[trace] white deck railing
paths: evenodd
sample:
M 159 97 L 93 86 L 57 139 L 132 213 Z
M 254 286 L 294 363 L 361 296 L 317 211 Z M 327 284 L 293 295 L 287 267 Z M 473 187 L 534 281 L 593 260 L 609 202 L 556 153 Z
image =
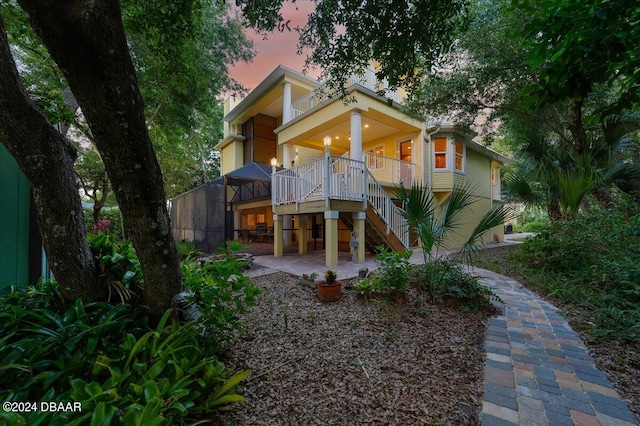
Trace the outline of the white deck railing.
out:
M 402 209 L 396 206 L 383 188 L 373 175 L 368 169 L 367 192 L 369 205 L 375 209 L 377 213 L 387 225 L 387 233 L 392 232 L 396 235 L 405 247 L 409 249 L 409 230 L 408 221 L 402 215 Z
M 367 167 L 376 180 L 387 183 L 401 184 L 406 187 L 411 187 L 415 181 L 415 163 L 404 161 L 365 151 L 364 156 L 365 162 Z
M 326 158 L 313 161 L 278 172 L 272 175 L 272 204 L 279 205 L 318 200 L 338 199 L 356 201 L 364 201 L 366 197 L 366 188 L 364 176 L 365 171 L 364 162 L 336 156 L 330 156 L 328 162 Z
M 291 117 L 294 119 L 302 115 L 313 108 L 329 100 L 336 98 L 339 94 L 333 93 L 328 90 L 327 86 L 323 84 L 314 90 L 301 97 L 291 104 Z M 396 102 L 398 101 L 398 95 L 397 91 L 387 90 L 388 86 L 386 81 L 379 82 L 376 77 L 375 71 L 371 69 L 366 69 L 363 76 L 350 76 L 345 83 L 345 87 L 349 87 L 354 84 L 358 84 L 370 90 L 377 92 L 383 89 L 386 96 Z
M 369 170 L 365 166 L 364 162 L 336 156 L 316 160 L 288 169 L 283 170 L 272 175 L 272 202 L 273 206 L 288 204 L 295 204 L 309 201 L 326 200 L 328 205 L 330 199 L 335 199 L 367 202 L 377 213 L 387 226 L 387 233 L 392 232 L 397 236 L 405 247 L 409 248 L 409 232 L 408 223 L 401 213 L 401 209 L 395 205 L 384 189 Z

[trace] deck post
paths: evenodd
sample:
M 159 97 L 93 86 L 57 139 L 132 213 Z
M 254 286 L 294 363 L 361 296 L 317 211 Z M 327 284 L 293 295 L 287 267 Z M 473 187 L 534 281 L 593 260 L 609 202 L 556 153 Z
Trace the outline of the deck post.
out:
M 274 257 L 283 257 L 283 248 L 284 244 L 283 233 L 283 215 L 273 215 L 274 227 Z
M 306 254 L 307 252 L 308 225 L 308 219 L 307 215 L 297 215 L 298 223 L 298 233 L 297 231 L 298 250 L 299 254 Z
M 338 231 L 339 211 L 324 211 L 325 225 L 325 237 L 326 241 L 325 244 L 326 266 L 329 267 L 335 267 L 338 263 Z
M 353 229 L 356 234 L 356 240 L 358 244 L 358 247 L 354 249 L 356 252 L 355 260 L 358 263 L 364 262 L 365 258 L 365 232 L 366 212 L 352 212 L 353 222 Z

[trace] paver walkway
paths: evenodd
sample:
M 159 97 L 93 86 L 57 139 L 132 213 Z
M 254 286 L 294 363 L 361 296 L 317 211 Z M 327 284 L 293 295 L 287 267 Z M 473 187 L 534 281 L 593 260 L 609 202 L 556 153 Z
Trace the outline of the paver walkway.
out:
M 486 354 L 482 422 L 483 426 L 519 425 L 530 426 L 544 425 L 613 426 L 630 426 L 640 424 L 603 373 L 596 368 L 583 343 L 556 308 L 514 280 L 487 270 L 476 268 L 473 272 L 484 277 L 484 284 L 492 287 L 505 303 L 502 315 L 490 319 L 485 342 Z M 290 254 L 283 257 L 257 256 L 253 262 L 260 267 L 252 274 L 260 275 L 278 270 L 297 275 L 312 272 L 322 273 L 326 268 L 324 264 L 324 252 L 313 252 L 307 255 Z M 374 256 L 367 256 L 366 262 L 357 264 L 351 262 L 348 254 L 340 253 L 339 264 L 335 268 L 340 279 L 355 277 L 362 266 L 372 270 L 377 267 Z M 416 264 L 423 263 L 422 253 L 416 251 L 409 261 Z
M 505 425 L 525 425 L 529 426 L 546 425 L 613 425 L 628 426 L 637 425 L 638 421 L 612 386 L 605 374 L 596 368 L 583 343 L 556 308 L 512 279 L 492 272 L 476 268 L 475 273 L 485 277 L 484 284 L 490 286 L 504 300 L 503 315 L 490 319 L 485 342 L 486 353 L 482 422 L 482 426 Z

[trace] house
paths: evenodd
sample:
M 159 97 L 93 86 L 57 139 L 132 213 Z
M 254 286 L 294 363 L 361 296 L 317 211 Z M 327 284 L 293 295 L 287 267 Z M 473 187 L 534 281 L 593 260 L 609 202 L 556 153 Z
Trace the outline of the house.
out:
M 2 144 L 0 145 L 0 293 L 7 292 L 10 286 L 24 287 L 29 284 L 35 284 L 41 276 L 48 276 L 49 272 L 41 242 L 29 183 L 27 179 L 22 173 L 14 159 Z
M 465 214 L 469 227 L 459 231 L 458 243 L 466 239 L 480 217 L 496 203 L 501 203 L 500 168 L 508 159 L 472 141 L 473 136 L 457 132 L 451 124 L 432 128 L 404 113 L 400 103 L 404 93 L 385 91 L 384 82 L 376 81 L 374 70 L 346 82 L 346 99 L 333 95 L 315 80 L 284 66 L 279 66 L 243 99 L 230 98 L 225 102 L 224 137 L 217 146 L 221 153 L 221 171 L 226 176 L 252 163 L 272 165 L 270 197 L 243 198 L 228 204 L 227 211 L 233 216 L 234 238 L 240 238 L 259 224 L 272 231 L 274 256 L 282 256 L 284 246 L 297 242 L 299 254 L 316 247 L 319 239 L 325 250 L 326 266 L 337 265 L 339 250 L 355 250 L 355 261 L 364 261 L 365 251 L 381 244 L 395 250 L 407 249 L 411 244 L 411 236 L 407 224 L 390 194 L 394 185 L 410 186 L 415 182 L 429 188 L 439 202 L 443 202 L 456 184 L 470 182 L 477 202 Z M 504 237 L 500 226 L 483 237 L 486 242 Z

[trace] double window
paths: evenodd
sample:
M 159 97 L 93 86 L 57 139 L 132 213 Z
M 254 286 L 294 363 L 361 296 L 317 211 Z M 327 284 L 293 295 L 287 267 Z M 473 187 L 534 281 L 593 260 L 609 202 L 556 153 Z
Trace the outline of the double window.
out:
M 452 165 L 454 170 L 458 172 L 464 172 L 465 162 L 465 147 L 462 141 L 457 141 L 450 143 L 448 139 L 443 137 L 434 139 L 434 169 L 441 171 L 448 171 L 452 170 Z

